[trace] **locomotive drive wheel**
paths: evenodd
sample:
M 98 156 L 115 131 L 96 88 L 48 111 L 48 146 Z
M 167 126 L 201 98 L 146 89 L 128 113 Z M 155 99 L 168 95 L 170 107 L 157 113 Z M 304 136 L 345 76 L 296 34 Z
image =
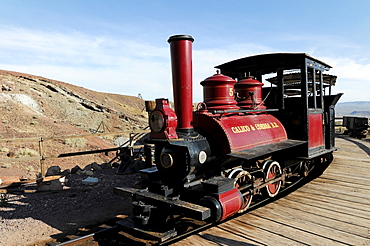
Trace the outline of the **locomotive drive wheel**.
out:
M 234 182 L 234 186 L 239 189 L 239 187 L 241 187 L 247 184 L 252 180 L 252 178 L 250 174 L 246 171 L 241 168 L 237 168 L 233 170 L 228 174 L 228 178 L 231 178 L 235 180 Z M 242 208 L 237 212 L 240 213 L 241 213 L 247 210 L 249 207 L 251 203 L 253 196 L 252 194 L 248 194 L 243 196 L 243 204 Z
M 265 176 L 265 180 L 268 180 L 273 179 L 281 175 L 282 174 L 282 170 L 279 163 L 275 161 L 269 160 L 268 160 L 264 162 L 263 168 Z M 282 182 L 280 179 L 279 181 L 269 184 L 263 189 L 262 188 L 262 193 L 267 196 L 272 197 L 276 196 L 281 188 Z
M 299 165 L 299 172 L 302 178 L 303 177 L 307 177 L 312 170 L 314 166 L 314 165 L 311 160 L 307 160 L 309 161 L 301 161 Z

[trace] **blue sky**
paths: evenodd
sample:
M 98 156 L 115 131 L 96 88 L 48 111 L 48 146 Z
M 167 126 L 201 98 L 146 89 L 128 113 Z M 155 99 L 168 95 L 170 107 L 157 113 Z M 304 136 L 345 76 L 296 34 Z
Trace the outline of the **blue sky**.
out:
M 199 83 L 216 72 L 214 66 L 246 56 L 274 52 L 304 52 L 334 67 L 328 73 L 339 76 L 334 92 L 346 93 L 340 101 L 369 101 L 370 75 L 370 1 L 322 1 L 316 0 L 302 1 L 240 1 L 181 0 L 175 1 L 73 0 L 0 0 L 0 69 L 22 72 L 58 80 L 98 91 L 136 96 L 140 93 L 145 100 L 153 100 L 159 97 L 172 97 L 170 60 L 168 37 L 175 34 L 189 34 L 194 37 L 193 56 L 194 102 L 202 101 L 202 89 Z

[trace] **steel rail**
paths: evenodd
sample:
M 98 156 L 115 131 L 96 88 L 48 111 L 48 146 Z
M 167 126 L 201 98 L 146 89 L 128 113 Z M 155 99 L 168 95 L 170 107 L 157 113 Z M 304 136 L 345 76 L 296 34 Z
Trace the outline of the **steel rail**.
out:
M 178 241 L 188 236 L 192 235 L 196 233 L 225 222 L 235 218 L 244 214 L 251 210 L 252 210 L 265 203 L 269 201 L 273 201 L 278 199 L 281 195 L 282 194 L 290 189 L 308 177 L 301 177 L 296 181 L 283 189 L 282 189 L 276 197 L 268 197 L 252 204 L 246 211 L 240 214 L 236 214 L 228 218 L 224 221 L 208 224 L 195 228 L 175 237 L 169 239 L 164 242 L 161 242 L 155 245 L 167 245 L 176 241 Z
M 253 202 L 246 212 L 239 214 L 234 215 L 224 221 L 214 223 L 210 223 L 191 229 L 165 241 L 152 244 L 153 245 L 167 245 L 176 242 L 189 236 L 204 230 L 233 219 L 246 213 L 257 208 L 263 204 L 269 202 L 276 200 L 282 197 L 283 194 L 293 188 L 300 183 L 305 184 L 304 180 L 310 181 L 311 176 L 309 175 L 306 177 L 301 177 L 294 182 L 290 184 L 282 189 L 280 191 L 276 197 L 269 197 Z M 69 241 L 58 244 L 55 246 L 66 246 L 99 245 L 98 242 L 94 241 L 94 237 L 99 234 L 102 234 L 98 237 L 102 237 L 105 232 L 111 236 L 113 235 L 108 232 L 112 231 L 119 229 L 119 226 L 112 226 L 112 227 L 104 229 L 100 231 L 77 238 Z M 270 180 L 271 181 L 281 180 L 279 178 Z M 86 244 L 89 240 L 92 243 Z

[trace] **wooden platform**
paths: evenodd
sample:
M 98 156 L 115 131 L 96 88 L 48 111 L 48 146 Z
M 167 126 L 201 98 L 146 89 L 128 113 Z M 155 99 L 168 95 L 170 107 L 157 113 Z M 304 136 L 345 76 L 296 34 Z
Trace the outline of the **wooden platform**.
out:
M 236 245 L 240 246 L 261 245 L 370 245 L 370 142 L 346 137 L 338 137 L 335 144 L 340 148 L 335 154 L 335 158 L 333 162 L 323 175 L 283 198 L 253 211 L 196 234 L 174 244 L 175 245 Z

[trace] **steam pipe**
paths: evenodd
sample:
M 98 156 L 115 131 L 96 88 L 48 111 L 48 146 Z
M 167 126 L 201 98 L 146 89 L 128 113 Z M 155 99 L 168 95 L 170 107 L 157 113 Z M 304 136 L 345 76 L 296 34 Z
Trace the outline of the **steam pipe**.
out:
M 174 35 L 169 38 L 168 41 L 170 43 L 172 72 L 173 90 L 175 109 L 176 114 L 178 118 L 177 132 L 189 133 L 193 133 L 193 127 L 192 123 L 193 119 L 192 106 L 192 44 L 194 40 L 191 35 Z

